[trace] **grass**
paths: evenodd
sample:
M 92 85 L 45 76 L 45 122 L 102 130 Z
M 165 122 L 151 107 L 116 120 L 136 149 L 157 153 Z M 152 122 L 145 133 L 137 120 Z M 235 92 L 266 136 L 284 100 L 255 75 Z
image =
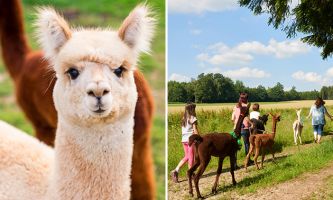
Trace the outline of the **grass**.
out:
M 153 128 L 152 129 L 152 140 L 157 188 L 157 199 L 165 199 L 165 150 L 164 152 L 165 140 L 164 134 L 165 126 L 164 106 L 165 104 L 164 95 L 165 83 L 164 79 L 165 75 L 165 1 L 149 1 L 149 4 L 153 7 L 155 14 L 159 20 L 155 38 L 153 42 L 151 55 L 143 55 L 140 60 L 139 68 L 144 74 L 153 89 L 156 106 L 156 110 Z M 39 48 L 33 36 L 34 28 L 32 24 L 35 17 L 34 13 L 36 6 L 49 5 L 54 7 L 64 15 L 71 25 L 87 27 L 118 27 L 121 22 L 138 3 L 136 0 L 121 0 L 117 1 L 99 0 L 94 1 L 74 0 L 70 1 L 64 0 L 23 0 L 24 18 L 24 23 L 29 42 L 34 50 Z M 0 58 L 0 119 L 5 121 L 26 132 L 33 135 L 33 130 L 29 122 L 25 119 L 24 115 L 16 103 L 14 96 L 14 87 L 12 81 L 9 77 L 3 64 Z
M 256 191 L 261 188 L 275 185 L 282 182 L 292 179 L 306 172 L 317 171 L 327 166 L 333 159 L 333 140 L 322 142 L 322 143 L 311 148 L 305 149 L 302 151 L 293 155 L 280 159 L 275 163 L 270 164 L 266 164 L 264 169 L 259 171 L 253 168 L 252 167 L 251 175 L 247 177 L 240 181 L 235 189 L 239 194 L 243 194 Z
M 228 108 L 214 111 L 208 110 L 204 110 L 197 112 L 198 124 L 199 132 L 202 134 L 212 132 L 229 132 L 233 130 L 233 125 L 230 119 L 232 110 Z M 168 113 L 168 170 L 174 169 L 183 156 L 183 151 L 181 143 L 181 128 L 180 124 L 182 115 L 182 112 Z M 277 125 L 277 130 L 274 148 L 275 148 L 276 152 L 281 152 L 284 148 L 289 147 L 294 145 L 293 140 L 292 124 L 296 118 L 296 114 L 295 109 L 261 109 L 262 114 L 270 112 L 275 113 L 281 113 L 281 121 Z M 304 120 L 304 127 L 302 135 L 302 139 L 303 143 L 311 143 L 313 139 L 311 120 Z M 207 168 L 207 171 L 212 170 L 216 170 L 217 162 L 217 158 L 213 157 Z M 238 154 L 238 163 L 243 163 L 245 157 L 244 144 Z M 333 130 L 333 124 L 328 122 L 324 129 L 325 134 L 329 134 L 329 130 Z M 266 130 L 270 131 L 272 127 L 271 116 L 266 126 Z M 180 172 L 180 176 L 184 176 L 186 172 L 186 166 Z M 329 111 L 333 109 L 333 106 L 327 106 Z M 303 111 L 302 116 L 308 113 Z M 226 159 L 225 163 L 229 163 Z

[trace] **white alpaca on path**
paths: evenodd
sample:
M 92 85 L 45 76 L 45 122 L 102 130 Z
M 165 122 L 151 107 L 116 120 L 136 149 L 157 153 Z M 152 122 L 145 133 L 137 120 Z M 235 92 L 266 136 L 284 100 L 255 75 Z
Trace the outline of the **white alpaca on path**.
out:
M 137 92 L 133 74 L 140 53 L 149 51 L 149 46 L 153 33 L 155 21 L 147 7 L 142 5 L 134 9 L 122 24 L 118 31 L 95 29 L 86 30 L 82 29 L 73 30 L 68 26 L 66 21 L 53 10 L 49 8 L 39 9 L 37 23 L 39 40 L 46 54 L 46 58 L 52 63 L 57 79 L 53 93 L 54 102 L 58 115 L 58 123 L 54 150 L 39 142 L 34 138 L 7 124 L 0 121 L 0 200 L 43 200 L 48 199 L 61 200 L 78 199 L 93 200 L 97 199 L 102 200 L 110 199 L 121 200 L 130 198 L 130 178 L 133 143 L 134 112 L 137 99 Z
M 298 109 L 300 110 L 296 110 L 297 117 L 297 121 L 296 119 L 293 124 L 294 140 L 295 145 L 297 145 L 297 139 L 299 139 L 301 145 L 302 143 L 302 142 L 301 138 L 303 126 L 304 126 L 302 121 L 301 118 L 301 113 L 302 109 Z

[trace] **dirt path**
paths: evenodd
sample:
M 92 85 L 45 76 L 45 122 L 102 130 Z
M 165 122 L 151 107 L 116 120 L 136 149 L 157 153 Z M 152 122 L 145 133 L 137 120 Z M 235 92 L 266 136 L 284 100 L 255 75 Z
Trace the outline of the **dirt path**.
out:
M 327 168 L 323 169 L 316 173 L 306 173 L 295 179 L 282 183 L 270 188 L 266 188 L 265 190 L 260 190 L 255 193 L 247 195 L 241 196 L 237 199 L 248 199 L 275 200 L 282 199 L 286 200 L 305 199 L 310 199 L 310 197 L 317 197 L 324 194 L 321 193 L 324 192 L 317 189 L 325 187 L 326 178 L 333 175 L 333 162 Z M 317 193 L 320 192 L 321 194 Z
M 220 188 L 220 192 L 216 195 L 211 195 L 211 188 L 215 179 L 215 171 L 206 172 L 199 182 L 201 192 L 205 199 L 254 199 L 265 199 L 270 200 L 281 199 L 285 200 L 304 199 L 315 199 L 320 195 L 326 195 L 324 194 L 318 194 L 324 191 L 317 188 L 322 188 L 325 186 L 326 178 L 333 175 L 333 162 L 329 166 L 315 173 L 306 173 L 294 179 L 264 189 L 260 189 L 253 193 L 242 195 L 237 194 L 235 191 L 228 191 L 228 188 L 232 187 L 230 173 L 225 171 L 221 174 L 218 188 Z M 180 178 L 180 183 L 176 184 L 169 179 L 168 187 L 168 199 L 193 199 L 188 194 L 188 182 L 185 177 Z M 242 168 L 242 169 L 235 171 L 235 177 L 237 181 L 241 180 L 251 175 Z M 287 156 L 293 154 L 297 151 L 297 147 L 293 147 L 275 156 L 278 158 Z M 302 146 L 302 148 L 308 148 L 317 144 L 307 144 Z M 269 163 L 270 157 L 269 155 L 267 158 Z M 229 163 L 223 165 L 229 167 Z M 221 190 L 222 188 L 227 188 Z

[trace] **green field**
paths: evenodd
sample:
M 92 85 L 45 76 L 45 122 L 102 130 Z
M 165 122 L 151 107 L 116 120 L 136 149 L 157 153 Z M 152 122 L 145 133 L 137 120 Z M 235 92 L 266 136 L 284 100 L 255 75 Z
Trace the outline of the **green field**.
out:
M 314 102 L 314 100 L 299 100 L 297 101 L 292 101 L 272 102 L 257 102 L 259 103 L 261 108 L 265 109 L 269 109 L 273 108 L 278 109 L 278 108 L 282 109 L 289 108 L 296 108 L 294 109 L 301 108 L 305 108 L 306 113 L 308 108 L 309 109 Z M 203 110 L 206 111 L 211 110 L 230 109 L 234 107 L 236 103 L 199 103 L 201 104 L 197 104 L 196 110 L 199 111 Z M 179 112 L 184 110 L 184 103 L 169 103 L 168 108 L 168 113 L 172 113 Z M 326 104 L 325 103 L 326 106 L 333 105 L 333 100 L 325 100 Z
M 164 131 L 165 129 L 165 94 L 164 89 L 165 83 L 165 8 L 164 1 L 147 1 L 153 8 L 159 20 L 156 36 L 153 42 L 152 51 L 151 55 L 142 55 L 140 65 L 138 66 L 148 80 L 153 90 L 156 110 L 155 114 L 154 125 L 152 131 L 152 137 L 153 151 L 156 175 L 157 189 L 157 199 L 164 199 L 165 195 L 165 143 Z M 76 0 L 69 1 L 65 0 L 55 0 L 51 1 L 45 0 L 23 0 L 24 8 L 24 18 L 26 30 L 30 44 L 35 49 L 39 49 L 33 36 L 33 24 L 35 7 L 45 5 L 53 6 L 64 15 L 67 20 L 74 26 L 93 27 L 112 27 L 117 28 L 121 22 L 138 3 L 138 1 L 132 0 L 109 1 L 105 0 L 92 1 Z M 15 101 L 13 84 L 0 57 L 0 119 L 6 121 L 30 134 L 33 134 L 33 130 L 30 124 L 25 118 L 23 113 L 17 105 Z
M 225 107 L 213 110 L 211 109 L 204 109 L 197 111 L 199 133 L 203 134 L 211 132 L 232 132 L 233 126 L 231 119 L 232 107 Z M 292 125 L 296 117 L 295 108 L 274 108 L 276 104 L 270 104 L 271 108 L 261 109 L 261 114 L 270 113 L 281 113 L 281 121 L 277 125 L 277 130 L 275 142 L 275 148 L 277 152 L 281 152 L 284 148 L 295 145 L 294 144 Z M 182 111 L 174 112 L 169 112 L 168 117 L 168 167 L 169 171 L 175 168 L 178 163 L 183 156 L 183 151 L 181 143 L 181 128 L 180 124 L 182 116 Z M 311 121 L 309 118 L 308 120 L 304 120 L 304 127 L 302 135 L 302 139 L 303 143 L 309 143 L 313 142 L 313 137 Z M 245 156 L 244 145 L 238 153 L 238 163 L 242 164 Z M 328 121 L 324 130 L 325 134 L 329 134 L 329 132 L 333 130 L 333 122 Z M 217 165 L 217 159 L 213 158 L 207 169 L 215 169 Z M 270 117 L 266 126 L 266 130 L 270 131 L 272 128 L 272 121 Z M 302 117 L 304 119 L 308 113 L 308 109 L 303 108 Z M 329 112 L 333 113 L 333 106 L 326 106 Z M 181 172 L 181 175 L 185 175 L 186 168 L 185 166 Z M 282 105 L 285 103 L 279 103 Z
M 277 125 L 277 129 L 274 148 L 276 153 L 292 154 L 292 156 L 283 156 L 275 163 L 265 161 L 264 170 L 257 171 L 253 168 L 251 168 L 245 178 L 238 179 L 239 184 L 235 187 L 230 186 L 226 183 L 220 182 L 221 186 L 219 188 L 221 195 L 219 198 L 223 197 L 222 193 L 227 193 L 223 196 L 227 198 L 235 192 L 239 195 L 254 192 L 261 188 L 274 185 L 296 177 L 303 173 L 318 170 L 324 167 L 333 160 L 333 152 L 330 150 L 333 143 L 332 137 L 324 137 L 323 143 L 319 145 L 313 144 L 313 132 L 311 123 L 311 119 L 304 119 L 308 113 L 309 107 L 315 101 L 300 101 L 296 102 L 260 103 L 262 105 L 261 114 L 270 113 L 281 113 L 281 120 Z M 197 107 L 198 129 L 200 134 L 204 134 L 212 132 L 230 132 L 233 128 L 231 117 L 233 104 L 199 104 Z M 181 126 L 180 124 L 183 112 L 183 104 L 170 104 L 168 109 L 172 108 L 176 109 L 168 113 L 168 172 L 175 168 L 178 163 L 182 158 L 184 154 L 181 142 Z M 303 107 L 303 111 L 301 115 L 304 120 L 304 127 L 302 135 L 303 144 L 311 144 L 309 145 L 301 145 L 295 148 L 292 127 L 293 122 L 297 118 L 295 108 Z M 169 175 L 169 191 L 172 191 L 172 196 L 187 197 L 187 188 L 183 189 L 172 181 Z M 204 173 L 214 177 L 211 173 L 216 171 L 218 158 L 213 157 Z M 237 162 L 240 167 L 244 164 L 245 155 L 244 144 L 239 152 L 238 150 Z M 324 135 L 332 135 L 333 127 L 333 123 L 327 118 L 327 123 L 324 129 Z M 187 165 L 180 170 L 180 176 L 182 180 L 186 177 Z M 209 194 L 211 185 L 201 185 L 205 194 Z M 270 116 L 265 130 L 271 131 L 272 127 L 272 120 Z M 230 167 L 229 158 L 226 158 L 223 165 L 224 170 Z M 333 106 L 330 106 L 332 101 L 327 101 L 327 108 L 330 113 L 333 113 Z M 265 159 L 271 159 L 270 153 Z M 257 160 L 261 162 L 261 157 Z

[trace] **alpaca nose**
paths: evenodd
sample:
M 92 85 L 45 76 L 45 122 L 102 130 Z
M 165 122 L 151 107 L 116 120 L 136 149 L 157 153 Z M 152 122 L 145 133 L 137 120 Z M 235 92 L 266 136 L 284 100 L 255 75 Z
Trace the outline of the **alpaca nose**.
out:
M 87 93 L 89 96 L 96 97 L 96 98 L 99 102 L 101 100 L 103 96 L 107 95 L 110 91 L 110 89 L 107 85 L 102 83 L 97 83 L 99 84 L 94 84 L 92 87 L 88 87 L 87 89 Z
M 105 95 L 109 93 L 109 90 L 105 89 L 103 90 L 91 90 L 87 91 L 87 94 L 90 96 L 98 98 L 96 99 L 99 100 Z

